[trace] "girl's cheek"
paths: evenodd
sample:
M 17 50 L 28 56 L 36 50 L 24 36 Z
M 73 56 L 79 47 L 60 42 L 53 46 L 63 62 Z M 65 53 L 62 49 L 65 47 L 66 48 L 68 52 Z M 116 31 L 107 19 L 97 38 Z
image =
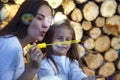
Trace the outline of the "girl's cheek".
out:
M 56 45 L 51 47 L 53 48 L 53 50 L 58 52 L 59 50 L 58 46 Z

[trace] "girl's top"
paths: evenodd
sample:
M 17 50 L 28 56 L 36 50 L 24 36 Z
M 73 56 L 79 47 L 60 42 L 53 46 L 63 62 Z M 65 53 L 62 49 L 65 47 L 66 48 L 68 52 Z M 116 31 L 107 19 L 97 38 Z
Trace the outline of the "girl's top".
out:
M 87 77 L 83 72 L 81 68 L 80 68 L 77 60 L 74 60 L 72 63 L 69 58 L 65 56 L 56 56 L 54 55 L 52 56 L 55 61 L 56 62 L 59 69 L 59 73 L 57 73 L 57 69 L 56 68 L 50 59 L 47 59 L 45 58 L 42 60 L 40 69 L 38 73 L 38 76 L 39 80 L 42 80 L 42 78 L 47 78 L 48 76 L 48 80 L 50 80 L 54 77 L 58 77 L 62 79 L 60 80 L 80 80 L 84 78 L 85 77 Z
M 22 47 L 17 37 L 16 37 L 12 35 L 7 35 L 5 36 L 0 36 L 0 80 L 16 80 L 24 71 L 24 63 L 23 52 Z

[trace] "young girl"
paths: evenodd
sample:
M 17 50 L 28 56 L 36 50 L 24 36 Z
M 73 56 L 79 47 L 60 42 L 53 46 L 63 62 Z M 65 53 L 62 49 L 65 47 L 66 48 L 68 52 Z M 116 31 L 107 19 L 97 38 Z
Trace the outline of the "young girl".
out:
M 62 44 L 50 46 L 49 45 L 46 49 L 46 54 L 43 60 L 42 61 L 40 69 L 38 73 L 38 76 L 39 80 L 42 80 L 42 78 L 46 77 L 50 78 L 48 80 L 52 79 L 52 77 L 56 77 L 54 76 L 61 78 L 61 80 L 81 80 L 86 77 L 87 77 L 79 66 L 78 60 L 79 60 L 77 48 L 77 46 L 74 42 L 74 44 Z M 65 41 L 75 40 L 75 33 L 68 20 L 64 20 L 66 21 L 63 21 L 53 24 L 49 30 L 46 35 L 46 39 L 44 40 L 48 43 L 46 44 L 54 43 L 58 42 Z M 91 80 L 93 80 L 92 78 Z
M 43 56 L 41 50 L 36 47 L 36 44 L 31 48 L 28 54 L 29 54 L 29 57 L 30 61 L 26 67 L 27 68 L 25 68 L 23 56 L 23 48 L 29 43 L 31 43 L 35 41 L 35 40 L 42 41 L 45 36 L 46 33 L 50 27 L 52 19 L 53 14 L 52 13 L 52 9 L 48 4 L 46 1 L 42 0 L 25 0 L 21 6 L 20 7 L 14 18 L 9 23 L 4 29 L 0 31 L 0 68 L 0 80 L 33 80 L 34 75 L 36 74 L 39 69 L 39 67 L 41 60 Z

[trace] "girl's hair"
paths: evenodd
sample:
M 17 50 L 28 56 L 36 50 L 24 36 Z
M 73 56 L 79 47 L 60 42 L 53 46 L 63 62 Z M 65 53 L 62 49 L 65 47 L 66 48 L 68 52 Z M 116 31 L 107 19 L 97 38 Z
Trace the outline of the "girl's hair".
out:
M 52 43 L 53 37 L 54 33 L 55 35 L 55 30 L 60 28 L 64 28 L 62 29 L 66 28 L 72 32 L 72 40 L 75 40 L 75 34 L 74 30 L 71 25 L 69 21 L 67 20 L 63 20 L 65 21 L 58 22 L 52 25 L 46 34 L 45 38 L 44 38 L 46 43 L 48 44 Z M 71 46 L 69 50 L 70 51 L 68 51 L 66 56 L 68 56 L 70 58 L 71 62 L 76 59 L 77 60 L 79 60 L 78 52 L 77 48 L 77 44 L 71 44 Z M 54 60 L 51 55 L 53 54 L 53 52 L 51 46 L 48 46 L 45 51 L 46 52 L 45 56 L 46 58 L 51 60 L 53 62 L 57 69 L 59 71 L 57 66 Z
M 12 34 L 18 37 L 19 38 L 24 38 L 27 34 L 27 30 L 29 26 L 29 24 L 27 25 L 23 23 L 21 19 L 24 14 L 32 14 L 34 16 L 37 14 L 38 10 L 42 5 L 46 5 L 50 7 L 52 13 L 53 10 L 52 9 L 46 1 L 42 0 L 25 0 L 23 3 L 23 5 L 22 3 L 18 11 L 15 16 L 4 29 L 0 31 L 0 36 L 8 34 Z

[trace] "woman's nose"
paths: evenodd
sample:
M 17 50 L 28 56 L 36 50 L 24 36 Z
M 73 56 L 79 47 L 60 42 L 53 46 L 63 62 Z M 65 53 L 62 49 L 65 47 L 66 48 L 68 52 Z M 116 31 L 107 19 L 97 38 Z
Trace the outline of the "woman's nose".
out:
M 48 19 L 44 19 L 42 25 L 43 28 L 49 28 L 49 27 L 51 23 L 46 20 Z

